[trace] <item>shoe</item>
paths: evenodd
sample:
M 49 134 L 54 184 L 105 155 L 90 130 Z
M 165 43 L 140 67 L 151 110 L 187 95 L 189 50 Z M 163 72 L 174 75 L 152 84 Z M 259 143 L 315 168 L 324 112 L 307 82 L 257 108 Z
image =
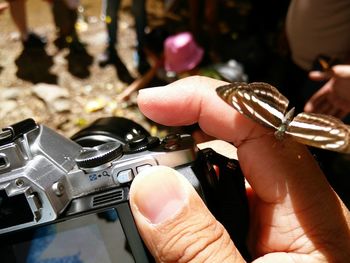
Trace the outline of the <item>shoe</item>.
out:
M 43 37 L 31 32 L 31 33 L 28 34 L 28 36 L 27 40 L 23 41 L 22 42 L 24 48 L 27 49 L 37 48 L 41 48 L 45 47 L 45 46 L 47 42 L 45 37 Z
M 103 54 L 101 54 L 98 58 L 98 62 L 100 67 L 104 67 L 110 64 L 116 64 L 117 60 L 118 62 L 118 57 L 116 49 L 113 47 L 108 47 Z
M 56 38 L 53 43 L 54 43 L 55 46 L 60 50 L 68 47 L 68 44 L 65 37 L 64 36 L 60 36 Z
M 75 39 L 70 43 L 69 42 L 68 47 L 71 52 L 74 52 L 79 54 L 80 53 L 86 53 L 86 49 L 85 47 L 86 45 L 78 40 L 79 39 Z

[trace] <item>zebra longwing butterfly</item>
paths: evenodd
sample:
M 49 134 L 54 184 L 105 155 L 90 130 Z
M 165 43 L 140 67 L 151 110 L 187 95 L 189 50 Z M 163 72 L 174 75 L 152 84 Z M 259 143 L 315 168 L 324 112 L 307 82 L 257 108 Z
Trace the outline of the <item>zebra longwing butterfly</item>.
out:
M 294 140 L 307 145 L 329 150 L 346 153 L 350 153 L 350 126 L 348 126 L 338 119 L 328 115 L 309 113 L 301 113 L 293 118 L 294 112 L 294 108 L 287 111 L 289 102 L 287 98 L 282 95 L 277 89 L 269 84 L 261 82 L 256 82 L 248 84 L 240 82 L 230 84 L 221 86 L 216 89 L 218 95 L 226 102 L 242 114 L 267 127 L 276 129 L 275 133 L 276 139 L 282 139 L 287 134 L 292 136 Z

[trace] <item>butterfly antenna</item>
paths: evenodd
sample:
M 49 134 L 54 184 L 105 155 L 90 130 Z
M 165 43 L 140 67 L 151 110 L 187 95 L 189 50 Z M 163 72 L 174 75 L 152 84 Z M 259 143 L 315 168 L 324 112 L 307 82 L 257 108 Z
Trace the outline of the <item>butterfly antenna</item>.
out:
M 295 107 L 294 107 L 291 109 L 285 114 L 283 122 L 287 122 L 289 123 L 292 119 L 294 116 L 295 111 Z

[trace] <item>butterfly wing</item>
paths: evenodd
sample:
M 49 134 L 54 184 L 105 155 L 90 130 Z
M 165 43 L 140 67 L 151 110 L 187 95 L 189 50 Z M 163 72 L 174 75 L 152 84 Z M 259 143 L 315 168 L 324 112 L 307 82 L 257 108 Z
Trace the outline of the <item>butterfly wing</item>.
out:
M 295 140 L 299 142 L 307 145 L 329 150 L 334 151 L 346 153 L 350 153 L 350 149 L 349 145 L 350 141 L 350 127 L 346 125 L 338 119 L 327 115 L 308 113 L 300 113 L 290 122 L 288 127 L 286 133 L 292 135 Z
M 241 82 L 237 82 L 219 87 L 216 90 L 220 97 L 239 112 L 252 119 L 268 127 L 272 127 L 276 129 L 281 125 L 283 119 L 289 103 L 288 99 L 281 94 L 276 88 L 266 83 L 260 82 L 256 82 L 249 84 Z

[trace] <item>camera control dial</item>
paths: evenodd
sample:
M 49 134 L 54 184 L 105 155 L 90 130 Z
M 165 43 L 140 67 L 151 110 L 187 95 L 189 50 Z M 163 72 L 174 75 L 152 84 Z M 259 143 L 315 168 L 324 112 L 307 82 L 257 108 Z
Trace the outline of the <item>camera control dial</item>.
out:
M 101 169 L 101 166 L 108 165 L 112 161 L 121 157 L 123 153 L 123 149 L 121 144 L 117 142 L 109 142 L 90 148 L 86 149 L 80 153 L 78 157 L 75 160 L 79 168 L 91 171 L 97 169 Z

